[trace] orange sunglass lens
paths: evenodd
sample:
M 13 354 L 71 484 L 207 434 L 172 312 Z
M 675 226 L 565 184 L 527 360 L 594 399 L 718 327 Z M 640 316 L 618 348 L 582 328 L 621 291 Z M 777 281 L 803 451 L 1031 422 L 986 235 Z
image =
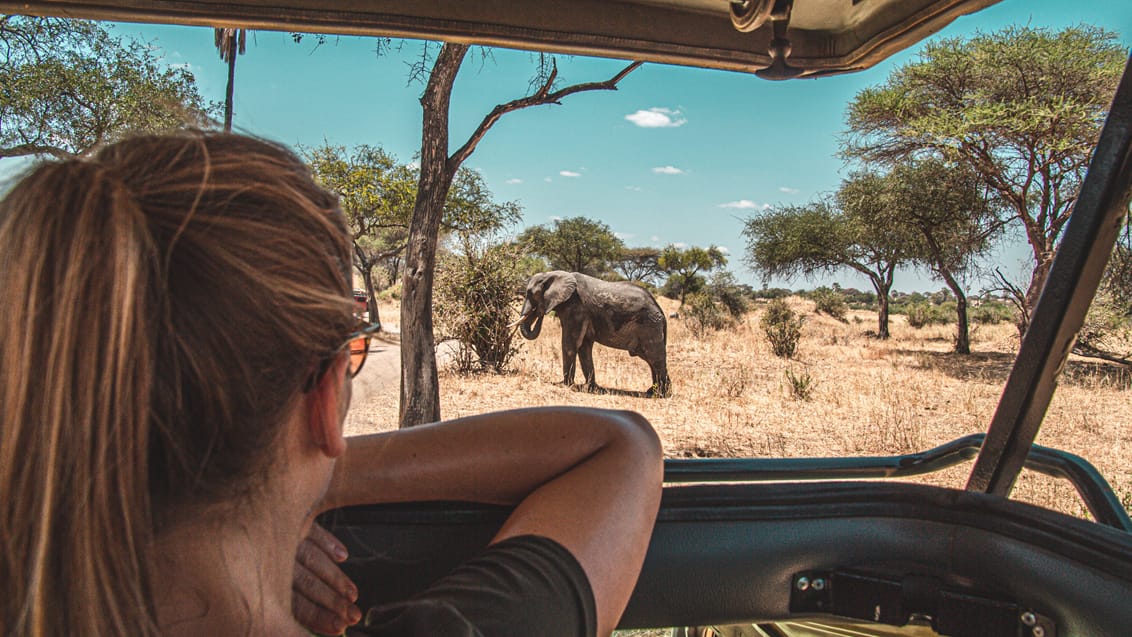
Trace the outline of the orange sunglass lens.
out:
M 364 362 L 368 353 L 369 343 L 370 338 L 362 336 L 350 342 L 350 374 L 356 374 Z

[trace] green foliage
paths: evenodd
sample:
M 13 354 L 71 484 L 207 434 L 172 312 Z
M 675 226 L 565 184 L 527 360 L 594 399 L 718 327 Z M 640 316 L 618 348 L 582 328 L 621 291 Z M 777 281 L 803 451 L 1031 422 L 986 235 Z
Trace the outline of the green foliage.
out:
M 892 165 L 913 158 L 930 158 L 962 165 L 994 193 L 998 202 L 1010 208 L 1010 214 L 1023 228 L 1037 259 L 1048 260 L 1071 212 L 1102 121 L 1118 81 L 1127 54 L 1114 33 L 1082 24 L 1059 31 L 1025 27 L 1012 27 L 966 39 L 943 39 L 927 44 L 917 60 L 895 70 L 883 85 L 861 91 L 849 106 L 844 156 Z M 1026 302 L 1033 303 L 1042 280 L 1032 280 Z
M 816 313 L 823 313 L 841 322 L 847 322 L 847 312 L 848 308 L 845 297 L 841 292 L 825 287 L 820 287 L 809 293 L 808 297 L 816 303 Z
M 167 131 L 189 125 L 204 127 L 211 111 L 197 91 L 194 76 L 186 68 L 165 66 L 158 52 L 141 42 L 112 36 L 106 27 L 91 21 L 0 15 L 0 158 L 43 154 L 61 157 L 85 154 L 97 145 L 111 143 L 131 133 Z
M 881 181 L 874 175 L 856 174 L 844 183 L 836 195 L 800 205 L 779 206 L 746 220 L 743 233 L 747 240 L 747 264 L 767 278 L 774 276 L 794 277 L 830 273 L 847 268 L 868 277 L 879 297 L 888 297 L 895 270 L 900 265 L 912 262 L 915 246 L 914 236 L 906 228 L 893 227 L 889 220 Z M 882 311 L 878 316 L 878 337 L 888 338 L 888 314 Z
M 786 377 L 792 398 L 798 400 L 809 401 L 812 397 L 814 386 L 813 380 L 811 376 L 807 371 L 797 375 L 793 370 L 788 368 L 784 372 Z
M 552 269 L 583 273 L 593 276 L 600 276 L 610 271 L 613 264 L 620 259 L 625 245 L 605 223 L 581 217 L 554 220 L 552 227 L 534 226 L 526 229 L 519 236 L 517 241 L 530 252 L 544 258 Z
M 777 299 L 783 299 L 793 294 L 792 290 L 785 288 L 770 288 L 764 285 L 761 289 L 751 291 L 753 298 L 770 300 Z
M 749 286 L 741 285 L 737 283 L 733 274 L 727 270 L 714 273 L 706 288 L 708 293 L 727 313 L 737 323 L 750 308 L 750 291 Z
M 749 308 L 749 302 L 743 286 L 738 285 L 730 272 L 723 271 L 715 274 L 710 282 L 703 286 L 702 291 L 689 293 L 682 308 L 682 314 L 691 332 L 698 337 L 702 337 L 709 331 L 716 331 L 733 328 L 739 325 L 743 316 Z
M 626 280 L 640 282 L 649 285 L 654 284 L 663 271 L 658 264 L 658 260 L 661 254 L 660 250 L 650 247 L 636 247 L 634 248 L 624 248 L 618 257 L 612 265 L 613 270 Z
M 732 327 L 738 322 L 708 294 L 699 292 L 688 295 L 682 312 L 685 323 L 694 336 L 701 339 L 708 331 L 717 331 Z
M 489 371 L 500 373 L 507 371 L 511 359 L 517 351 L 514 329 L 507 327 L 513 304 L 520 298 L 519 292 L 530 274 L 523 267 L 520 248 L 512 243 L 482 247 L 470 247 L 462 254 L 448 254 L 439 260 L 434 289 L 434 310 L 438 340 L 455 339 L 458 345 L 455 360 L 457 369 L 462 372 Z
M 371 299 L 376 299 L 381 284 L 376 279 L 377 268 L 384 266 L 392 272 L 397 267 L 408 241 L 409 227 L 417 196 L 418 170 L 399 162 L 380 147 L 361 145 L 351 149 L 326 145 L 304 153 L 317 182 L 339 195 L 339 203 L 347 218 L 354 249 L 354 266 L 361 275 Z M 519 219 L 520 213 L 517 203 L 495 203 L 481 176 L 472 170 L 460 168 L 449 191 L 441 224 L 443 233 L 460 241 L 465 237 L 474 242 L 475 237 L 488 236 Z M 376 317 L 376 302 L 370 304 L 370 315 Z
M 905 308 L 905 312 L 908 323 L 911 327 L 919 329 L 929 325 L 944 325 L 950 323 L 955 316 L 954 311 L 948 312 L 942 307 L 921 302 L 909 305 Z
M 969 315 L 972 321 L 979 324 L 990 325 L 995 325 L 1014 320 L 1014 312 L 1010 306 L 999 301 L 983 301 L 969 310 Z
M 798 316 L 783 299 L 776 299 L 769 302 L 761 319 L 761 325 L 775 355 L 784 358 L 792 358 L 796 352 L 797 346 L 801 336 L 801 329 L 804 323 L 804 317 Z
M 1114 296 L 1104 289 L 1096 295 L 1078 335 L 1076 346 L 1079 352 L 1121 362 L 1132 366 L 1132 313 Z
M 714 245 L 707 248 L 693 247 L 681 248 L 672 244 L 664 248 L 657 260 L 657 264 L 661 271 L 669 275 L 662 291 L 667 297 L 680 299 L 682 306 L 688 294 L 702 290 L 706 283 L 700 272 L 709 272 L 726 264 L 727 260 L 722 251 Z

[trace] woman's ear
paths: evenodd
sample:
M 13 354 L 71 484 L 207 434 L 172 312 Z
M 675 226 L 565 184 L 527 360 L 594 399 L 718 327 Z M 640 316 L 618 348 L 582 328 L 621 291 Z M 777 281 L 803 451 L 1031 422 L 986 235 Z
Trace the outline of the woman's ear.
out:
M 312 391 L 307 394 L 307 403 L 306 425 L 312 441 L 324 454 L 331 458 L 337 458 L 345 453 L 346 445 L 343 429 L 344 420 L 350 401 L 351 384 L 346 377 L 346 367 L 348 363 L 348 352 L 342 352 L 334 361 L 320 379 Z

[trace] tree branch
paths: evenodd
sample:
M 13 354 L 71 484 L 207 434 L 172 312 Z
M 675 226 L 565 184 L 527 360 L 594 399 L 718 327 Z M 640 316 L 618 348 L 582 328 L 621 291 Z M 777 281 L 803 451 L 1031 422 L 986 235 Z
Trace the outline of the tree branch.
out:
M 549 104 L 560 104 L 562 99 L 575 93 L 598 90 L 617 90 L 618 83 L 643 63 L 636 60 L 606 81 L 575 84 L 556 91 L 550 91 L 557 76 L 556 64 L 547 79 L 538 90 L 528 96 L 498 105 L 487 114 L 466 142 L 447 159 L 449 172 L 454 175 L 457 168 L 470 156 L 489 129 L 504 115 L 510 112 L 534 106 Z
M 58 159 L 67 159 L 75 157 L 76 155 L 62 148 L 46 145 L 28 143 L 2 148 L 0 148 L 0 159 L 33 155 L 49 155 Z

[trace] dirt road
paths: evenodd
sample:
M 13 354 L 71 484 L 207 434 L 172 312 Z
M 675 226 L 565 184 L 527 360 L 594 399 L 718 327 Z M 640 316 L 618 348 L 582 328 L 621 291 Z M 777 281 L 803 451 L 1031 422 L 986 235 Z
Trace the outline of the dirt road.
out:
M 357 377 L 353 379 L 351 406 L 346 422 L 346 434 L 357 435 L 395 429 L 397 424 L 400 383 L 400 334 L 397 325 L 383 324 L 383 331 L 377 334 L 371 342 L 370 350 L 364 367 Z M 450 342 L 438 346 L 437 357 L 438 365 L 444 365 L 452 355 Z

